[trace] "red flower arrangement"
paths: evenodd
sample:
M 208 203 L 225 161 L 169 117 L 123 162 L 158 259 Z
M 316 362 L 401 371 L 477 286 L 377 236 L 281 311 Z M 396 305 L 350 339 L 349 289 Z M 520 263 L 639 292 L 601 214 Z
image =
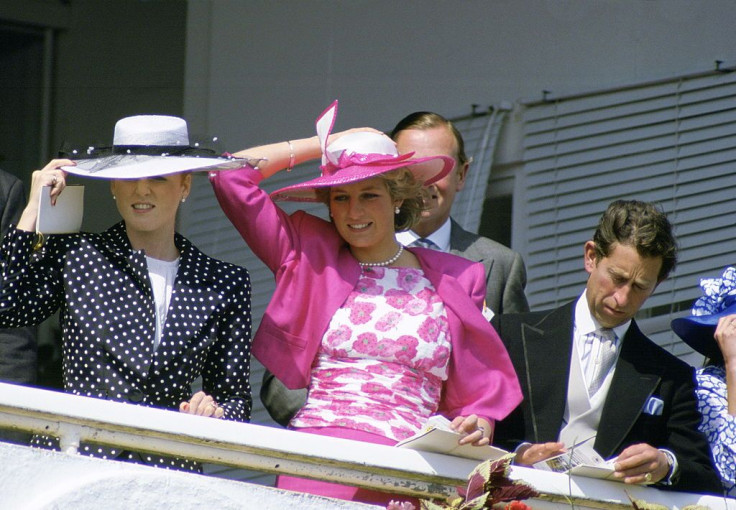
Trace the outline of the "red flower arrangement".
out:
M 504 510 L 532 510 L 532 508 L 521 501 L 515 500 L 504 506 Z

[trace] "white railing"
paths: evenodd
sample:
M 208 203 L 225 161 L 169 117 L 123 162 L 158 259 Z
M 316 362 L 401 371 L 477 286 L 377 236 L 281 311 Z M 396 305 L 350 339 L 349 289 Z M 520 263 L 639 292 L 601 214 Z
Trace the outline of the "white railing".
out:
M 0 383 L 0 426 L 60 437 L 63 451 L 73 454 L 81 441 L 86 441 L 266 472 L 288 474 L 353 485 L 422 498 L 442 498 L 456 495 L 456 487 L 463 485 L 477 462 L 461 458 L 307 434 L 276 428 L 217 420 L 167 411 Z M 629 497 L 678 509 L 690 505 L 702 505 L 714 509 L 736 509 L 736 501 L 717 497 L 661 491 L 657 489 L 514 467 L 511 476 L 531 484 L 542 495 L 533 503 L 534 508 L 631 508 Z M 0 478 L 4 469 L 15 469 L 11 466 L 0 466 Z

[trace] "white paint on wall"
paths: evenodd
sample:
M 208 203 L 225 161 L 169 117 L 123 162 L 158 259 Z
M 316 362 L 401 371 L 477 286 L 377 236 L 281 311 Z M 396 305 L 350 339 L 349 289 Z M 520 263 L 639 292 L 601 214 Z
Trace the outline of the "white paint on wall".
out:
M 198 72 L 197 87 L 188 87 L 185 111 L 206 111 L 209 130 L 223 133 L 231 149 L 314 134 L 313 120 L 335 98 L 342 100 L 336 128 L 340 129 L 364 124 L 387 130 L 408 112 L 430 109 L 451 117 L 469 113 L 474 102 L 484 107 L 506 100 L 541 98 L 543 89 L 559 96 L 713 69 L 714 60 L 733 60 L 733 29 L 736 13 L 731 0 L 717 0 L 702 4 L 684 0 L 652 1 L 525 0 L 507 1 L 467 0 L 460 1 L 328 0 L 266 2 L 261 0 L 196 0 L 189 2 L 189 41 L 197 45 L 189 51 L 187 68 Z M 210 34 L 206 48 L 200 37 L 202 33 Z M 210 80 L 201 78 L 205 68 Z

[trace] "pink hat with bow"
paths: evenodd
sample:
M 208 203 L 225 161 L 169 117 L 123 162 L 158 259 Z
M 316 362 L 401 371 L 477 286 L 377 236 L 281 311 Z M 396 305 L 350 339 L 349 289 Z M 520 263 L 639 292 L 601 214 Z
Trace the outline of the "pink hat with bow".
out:
M 316 122 L 316 128 L 322 150 L 321 175 L 315 179 L 285 187 L 271 193 L 271 197 L 275 200 L 314 202 L 318 201 L 315 189 L 324 188 L 366 180 L 396 169 L 405 167 L 409 169 L 417 180 L 425 185 L 430 185 L 448 174 L 454 166 L 454 160 L 447 156 L 436 156 L 412 159 L 414 152 L 399 155 L 394 142 L 385 135 L 372 132 L 357 132 L 344 135 L 327 146 L 327 141 L 335 123 L 338 101 L 334 101 L 319 117 Z

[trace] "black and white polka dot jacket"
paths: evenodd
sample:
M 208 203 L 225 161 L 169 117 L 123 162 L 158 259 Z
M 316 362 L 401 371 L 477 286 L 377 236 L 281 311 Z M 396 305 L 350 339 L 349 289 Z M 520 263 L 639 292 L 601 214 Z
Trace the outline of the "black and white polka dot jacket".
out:
M 3 241 L 0 251 L 0 327 L 16 327 L 40 323 L 59 309 L 62 333 L 64 385 L 67 392 L 110 400 L 177 410 L 180 403 L 191 398 L 191 383 L 201 374 L 203 391 L 212 396 L 224 408 L 226 420 L 249 421 L 251 409 L 249 378 L 251 331 L 249 274 L 246 269 L 207 257 L 178 233 L 175 239 L 181 258 L 160 345 L 154 352 L 155 308 L 144 252 L 133 251 L 126 234 L 124 221 L 98 234 L 49 235 L 42 250 L 33 252 L 34 234 L 12 228 Z

